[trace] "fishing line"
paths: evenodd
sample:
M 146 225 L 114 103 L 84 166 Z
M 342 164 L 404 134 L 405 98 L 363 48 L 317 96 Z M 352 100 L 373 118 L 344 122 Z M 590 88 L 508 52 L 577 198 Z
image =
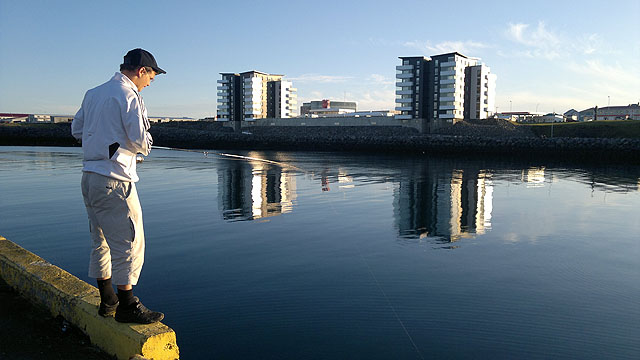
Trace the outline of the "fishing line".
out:
M 392 304 L 389 298 L 384 290 L 382 286 L 373 272 L 368 262 L 362 253 L 359 245 L 356 245 L 359 255 L 365 264 L 370 274 L 379 290 L 383 295 L 385 299 L 387 304 L 392 311 L 396 319 L 401 326 L 411 343 L 414 349 L 421 359 L 423 360 L 425 359 L 409 332 L 405 325 L 399 316 L 395 308 Z
M 424 360 L 425 359 L 409 332 L 404 323 L 401 319 L 392 303 L 370 266 L 363 254 L 360 247 L 356 241 L 356 248 L 360 257 L 365 264 L 370 275 L 373 279 L 378 289 L 382 294 L 388 306 L 391 310 L 393 312 L 394 316 L 402 328 L 404 332 L 410 341 L 414 349 L 420 358 L 420 359 Z M 330 203 L 332 209 L 335 215 L 338 215 L 338 213 L 333 205 L 333 199 Z

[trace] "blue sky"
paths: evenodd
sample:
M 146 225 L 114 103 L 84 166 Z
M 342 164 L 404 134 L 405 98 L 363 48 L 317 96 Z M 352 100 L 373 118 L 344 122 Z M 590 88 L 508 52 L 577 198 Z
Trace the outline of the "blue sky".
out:
M 85 91 L 106 81 L 116 72 L 124 54 L 132 48 L 141 47 L 151 51 L 168 74 L 160 76 L 142 92 L 151 116 L 187 116 L 200 118 L 215 115 L 219 73 L 254 70 L 285 75 L 298 90 L 299 102 L 324 99 L 357 101 L 360 110 L 391 109 L 395 107 L 395 66 L 399 64 L 399 56 L 434 55 L 454 50 L 471 57 L 479 57 L 497 76 L 497 110 L 563 112 L 571 108 L 579 110 L 592 106 L 621 105 L 640 102 L 640 1 L 540 1 L 523 3 L 516 1 L 331 1 L 64 1 L 0 0 L 0 112 L 73 114 L 78 109 Z

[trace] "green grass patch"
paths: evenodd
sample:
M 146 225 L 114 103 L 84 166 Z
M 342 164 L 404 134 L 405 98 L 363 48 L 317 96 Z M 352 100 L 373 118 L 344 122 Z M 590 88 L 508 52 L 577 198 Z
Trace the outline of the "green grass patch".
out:
M 524 124 L 519 126 L 525 126 L 531 129 L 537 136 L 554 137 L 571 137 L 594 138 L 640 138 L 640 121 L 630 120 L 612 120 L 610 121 L 599 121 L 572 123 L 538 124 Z

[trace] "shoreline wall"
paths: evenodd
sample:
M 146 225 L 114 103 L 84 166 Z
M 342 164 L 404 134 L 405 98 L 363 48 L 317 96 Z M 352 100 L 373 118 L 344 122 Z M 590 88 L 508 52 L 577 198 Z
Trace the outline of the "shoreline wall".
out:
M 508 157 L 536 159 L 606 161 L 619 162 L 640 162 L 640 138 L 587 138 L 583 137 L 543 138 L 524 133 L 525 129 L 494 126 L 453 126 L 452 130 L 463 129 L 452 134 L 421 134 L 414 127 L 390 126 L 263 126 L 245 127 L 242 132 L 235 132 L 219 123 L 165 123 L 153 125 L 151 129 L 154 145 L 188 149 L 319 151 L 336 151 L 427 155 L 460 156 L 472 158 L 485 157 Z M 61 146 L 80 146 L 70 135 L 69 124 L 43 124 L 26 127 L 16 126 L 0 126 L 0 145 Z

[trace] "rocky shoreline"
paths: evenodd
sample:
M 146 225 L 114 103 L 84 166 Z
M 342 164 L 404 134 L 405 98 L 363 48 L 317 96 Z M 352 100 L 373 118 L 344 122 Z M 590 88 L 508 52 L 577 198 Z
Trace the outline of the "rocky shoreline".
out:
M 495 156 L 504 157 L 570 159 L 636 162 L 640 161 L 640 139 L 614 138 L 541 138 L 536 136 L 527 128 L 503 122 L 486 122 L 480 123 L 463 122 L 434 134 L 420 134 L 416 129 L 403 127 L 256 127 L 244 129 L 242 133 L 234 133 L 228 128 L 223 128 L 220 123 L 176 123 L 154 124 L 151 130 L 154 140 L 154 145 L 190 149 L 237 149 L 260 150 L 325 151 L 345 151 L 448 155 L 470 157 Z M 70 124 L 1 124 L 0 129 L 0 145 L 78 146 L 70 135 Z

